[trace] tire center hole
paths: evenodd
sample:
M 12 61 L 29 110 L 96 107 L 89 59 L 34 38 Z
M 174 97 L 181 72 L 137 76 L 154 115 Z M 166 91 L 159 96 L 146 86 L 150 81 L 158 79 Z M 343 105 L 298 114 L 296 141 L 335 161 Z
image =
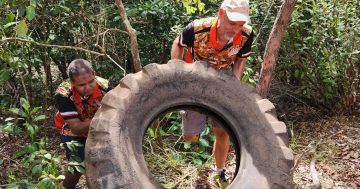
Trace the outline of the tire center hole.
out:
M 225 164 L 224 171 L 225 178 L 229 184 L 235 178 L 240 162 L 240 152 L 238 142 L 234 140 L 233 134 L 229 126 L 223 121 L 219 121 L 218 116 L 211 112 L 197 108 L 183 108 L 169 110 L 156 117 L 149 125 L 143 137 L 143 154 L 149 170 L 157 181 L 166 188 L 215 188 L 219 187 L 218 181 L 222 182 L 224 177 L 219 174 L 223 164 Z M 228 151 L 227 156 L 224 152 Z M 216 180 L 220 176 L 221 178 Z

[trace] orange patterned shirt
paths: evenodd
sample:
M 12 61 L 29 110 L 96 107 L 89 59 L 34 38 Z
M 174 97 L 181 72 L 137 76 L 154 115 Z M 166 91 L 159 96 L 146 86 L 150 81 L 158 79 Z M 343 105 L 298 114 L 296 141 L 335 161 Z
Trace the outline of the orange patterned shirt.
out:
M 101 78 L 96 76 L 95 81 L 96 79 L 96 87 L 93 94 L 87 98 L 81 97 L 74 87 L 72 87 L 69 80 L 62 82 L 56 91 L 55 99 L 59 112 L 56 113 L 55 118 L 55 124 L 60 134 L 70 136 L 76 136 L 68 127 L 64 120 L 77 118 L 83 121 L 86 119 L 92 119 L 100 106 L 103 97 L 110 89 L 108 86 L 108 80 Z M 77 136 L 80 137 L 85 137 L 83 136 Z
M 179 45 L 183 47 L 187 47 L 188 51 L 185 58 L 186 62 L 190 63 L 197 60 L 205 61 L 214 67 L 219 69 L 222 68 L 231 69 L 236 57 L 245 58 L 249 56 L 251 52 L 251 47 L 253 39 L 253 33 L 252 28 L 248 25 L 244 25 L 241 31 L 238 32 L 232 40 L 231 40 L 223 47 L 216 42 L 217 28 L 217 24 L 218 20 L 216 16 L 215 18 L 209 18 L 199 19 L 195 20 L 186 26 L 183 30 L 180 36 L 179 41 Z

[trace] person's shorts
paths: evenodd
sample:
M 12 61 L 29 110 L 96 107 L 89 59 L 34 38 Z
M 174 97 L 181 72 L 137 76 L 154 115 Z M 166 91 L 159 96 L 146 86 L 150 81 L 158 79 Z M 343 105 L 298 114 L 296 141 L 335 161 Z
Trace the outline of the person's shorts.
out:
M 207 119 L 207 115 L 203 114 L 200 113 L 195 111 L 187 110 L 182 115 L 182 123 L 183 135 L 186 136 L 198 135 L 199 134 L 205 129 Z M 213 128 L 222 128 L 221 124 L 215 120 L 210 118 L 209 120 Z
M 63 145 L 65 149 L 66 153 L 66 157 L 68 161 L 70 161 L 74 159 L 79 159 L 81 163 L 83 160 L 84 162 L 84 153 L 86 138 L 77 137 L 64 135 L 60 135 L 61 143 L 63 143 Z M 76 141 L 82 145 L 81 147 L 77 146 L 72 150 L 70 150 L 66 143 L 66 142 L 70 142 L 72 141 Z M 78 157 L 79 158 L 74 158 L 74 157 Z

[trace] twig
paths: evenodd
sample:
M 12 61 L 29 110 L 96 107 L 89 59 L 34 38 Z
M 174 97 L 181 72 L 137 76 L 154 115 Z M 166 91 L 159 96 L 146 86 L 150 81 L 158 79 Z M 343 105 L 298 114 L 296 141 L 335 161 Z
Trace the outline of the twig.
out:
M 84 43 L 90 39 L 97 37 L 99 36 L 97 35 L 104 35 L 104 33 L 111 32 L 113 31 L 116 32 L 122 33 L 127 35 L 129 34 L 125 31 L 119 29 L 113 28 L 108 28 L 110 29 L 106 29 L 105 31 L 94 35 L 86 38 L 85 40 L 81 41 L 74 46 L 78 46 L 82 44 L 83 43 Z M 97 41 L 95 45 L 99 44 L 98 43 L 98 38 Z
M 183 176 L 179 179 L 178 180 L 178 181 L 174 183 L 172 187 L 168 187 L 171 188 L 175 186 L 181 182 L 187 177 L 191 175 L 196 171 L 197 171 L 197 168 L 195 168 L 195 169 L 189 172 L 185 175 Z
M 182 138 L 182 135 L 180 135 L 178 139 L 176 141 L 172 147 L 172 148 L 176 148 L 175 147 Z
M 55 45 L 40 43 L 35 41 L 19 38 L 3 38 L 0 42 L 12 41 L 16 41 L 27 42 L 37 45 L 46 47 L 57 48 L 69 49 L 86 52 L 92 54 L 100 56 L 105 56 L 118 67 L 126 74 L 125 68 L 124 70 L 115 60 L 113 60 L 108 54 L 104 53 L 101 53 L 94 51 L 78 47 L 70 46 L 59 45 Z M 25 92 L 25 93 L 27 97 L 26 91 L 26 89 Z M 25 87 L 23 88 L 25 89 Z
M 123 68 L 114 60 L 107 54 L 106 53 L 106 57 L 109 59 L 117 66 L 124 72 L 124 77 L 126 74 L 126 70 Z
M 14 41 L 18 41 L 31 43 L 36 45 L 41 46 L 55 48 L 71 49 L 74 50 L 81 51 L 96 55 L 101 56 L 106 56 L 106 54 L 97 52 L 95 51 L 90 50 L 78 47 L 70 46 L 58 45 L 54 45 L 41 43 L 34 41 L 20 38 L 12 37 L 10 38 L 4 38 L 0 40 L 0 42 Z
M 274 5 L 274 1 L 276 0 L 273 0 L 270 5 L 265 17 L 261 25 L 257 35 L 256 38 L 255 38 L 253 43 L 255 44 L 257 40 L 260 35 L 261 32 L 263 28 L 263 26 L 269 15 L 272 7 Z

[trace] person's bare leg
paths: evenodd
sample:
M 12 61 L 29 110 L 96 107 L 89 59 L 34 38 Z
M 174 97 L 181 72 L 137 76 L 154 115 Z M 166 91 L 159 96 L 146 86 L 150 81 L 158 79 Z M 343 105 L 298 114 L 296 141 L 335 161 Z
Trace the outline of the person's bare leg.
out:
M 198 141 L 198 135 L 183 135 L 183 139 L 187 142 L 193 143 Z
M 82 174 L 80 173 L 75 173 L 73 174 L 69 172 L 66 172 L 65 174 L 65 178 L 63 182 L 63 186 L 67 189 L 74 189 L 80 178 Z
M 228 154 L 229 148 L 230 143 L 229 136 L 226 131 L 226 130 L 222 128 L 218 128 L 214 127 L 213 129 L 215 136 L 215 142 L 213 147 L 213 151 L 215 160 L 216 168 L 219 169 L 224 169 L 225 167 L 226 162 Z

